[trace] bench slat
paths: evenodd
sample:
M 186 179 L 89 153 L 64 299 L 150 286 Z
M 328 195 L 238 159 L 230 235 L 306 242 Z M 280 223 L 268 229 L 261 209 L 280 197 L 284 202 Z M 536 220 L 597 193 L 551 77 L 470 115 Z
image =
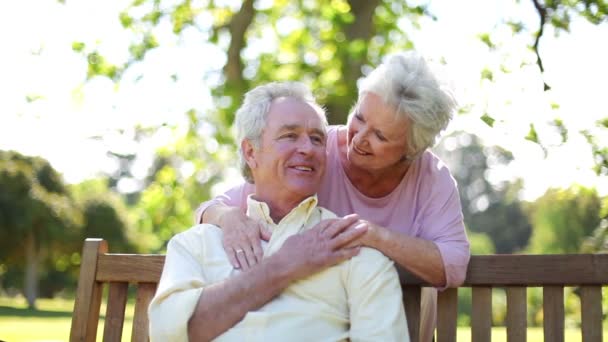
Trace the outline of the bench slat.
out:
M 124 282 L 112 282 L 109 286 L 109 290 L 104 327 L 104 341 L 121 341 L 124 321 L 128 287 L 128 283 Z
M 564 342 L 565 335 L 564 328 L 564 286 L 545 286 L 543 289 L 543 307 L 544 329 L 544 340 L 548 342 Z
M 149 304 L 155 293 L 157 284 L 153 283 L 139 283 L 137 290 L 132 331 L 132 341 L 137 342 L 148 342 L 149 322 L 147 312 Z
M 403 300 L 406 316 L 410 338 L 411 341 L 418 341 L 420 332 L 420 319 L 421 297 L 421 288 L 416 286 L 411 286 L 407 285 L 403 287 Z
M 581 311 L 582 333 L 583 342 L 601 342 L 602 340 L 603 329 L 602 324 L 602 295 L 600 286 L 581 286 Z
M 438 293 L 437 329 L 437 342 L 449 342 L 456 341 L 457 323 L 457 300 L 458 288 L 450 288 Z
M 497 286 L 524 285 L 530 287 L 548 285 L 596 285 L 608 283 L 608 254 L 572 254 L 568 255 L 480 255 L 472 258 L 468 269 L 467 278 L 464 285 L 480 285 Z
M 145 255 L 123 254 L 103 254 L 99 256 L 97 264 L 97 281 L 106 282 L 120 282 L 143 283 L 149 283 L 158 282 L 161 275 L 165 257 L 164 255 Z
M 102 285 L 95 281 L 98 254 L 108 252 L 107 242 L 101 239 L 87 239 L 83 247 L 80 272 L 73 313 L 70 334 L 70 341 L 95 341 L 100 309 L 101 299 Z
M 526 287 L 506 287 L 507 303 L 507 315 L 506 320 L 507 342 L 525 342 L 527 338 L 526 330 L 527 328 L 527 294 Z
M 491 340 L 492 307 L 492 287 L 473 287 L 472 292 L 472 303 L 471 326 L 472 342 L 483 342 Z

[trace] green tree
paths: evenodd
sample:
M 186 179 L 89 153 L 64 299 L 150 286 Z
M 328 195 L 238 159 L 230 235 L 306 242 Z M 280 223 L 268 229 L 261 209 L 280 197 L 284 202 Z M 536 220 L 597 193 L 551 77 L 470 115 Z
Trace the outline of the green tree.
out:
M 590 189 L 580 186 L 574 186 L 567 189 L 550 189 L 530 207 L 533 226 L 533 231 L 529 248 L 530 252 L 539 254 L 548 253 L 576 253 L 580 251 L 583 241 L 590 236 L 599 225 L 601 220 L 600 215 L 601 202 L 595 189 Z
M 80 216 L 60 176 L 47 161 L 36 157 L 28 157 L 12 151 L 0 151 L 0 256 L 10 267 L 24 267 L 23 291 L 30 307 L 35 307 L 35 302 L 38 295 L 38 284 L 41 267 L 51 254 L 73 248 L 73 243 L 77 240 Z
M 128 213 L 128 209 L 119 193 L 111 189 L 112 179 L 100 179 L 88 180 L 70 187 L 72 194 L 82 213 L 83 217 L 82 224 L 81 242 L 84 238 L 104 238 L 108 243 L 111 251 L 123 253 L 130 253 L 139 252 L 143 249 L 138 243 L 140 236 L 135 232 Z
M 434 149 L 449 167 L 458 184 L 465 224 L 471 232 L 486 234 L 491 239 L 496 253 L 511 253 L 521 250 L 527 245 L 531 232 L 531 224 L 517 196 L 521 185 L 521 181 L 500 180 L 493 183 L 489 180 L 490 175 L 494 169 L 507 167 L 513 158 L 510 152 L 495 146 L 484 146 L 477 136 L 464 132 L 455 132 L 449 136 L 445 137 L 439 145 Z
M 165 202 L 192 203 L 190 198 L 184 201 L 184 196 L 195 196 L 199 199 L 209 198 L 211 188 L 202 183 L 223 178 L 226 167 L 216 157 L 220 155 L 233 155 L 234 146 L 229 128 L 245 91 L 261 83 L 280 80 L 300 80 L 310 85 L 319 101 L 327 107 L 330 123 L 344 123 L 349 110 L 356 99 L 356 82 L 389 52 L 414 48 L 410 35 L 421 27 L 421 19 L 435 18 L 425 3 L 414 5 L 397 0 L 265 1 L 246 0 L 239 2 L 221 1 L 195 2 L 189 1 L 135 0 L 118 16 L 127 36 L 131 37 L 130 56 L 127 61 L 113 64 L 101 54 L 99 47 L 74 41 L 73 50 L 88 60 L 87 77 L 105 76 L 118 83 L 132 66 L 145 61 L 150 51 L 162 49 L 161 44 L 180 44 L 180 38 L 195 36 L 220 62 L 199 76 L 211 90 L 213 109 L 204 113 L 200 108 L 190 108 L 186 113 L 190 123 L 187 132 L 174 130 L 178 135 L 167 149 L 175 151 L 177 155 L 168 155 L 160 151 L 151 177 L 153 189 L 149 190 L 140 208 L 142 217 L 165 215 L 169 227 L 159 228 L 158 220 L 142 224 L 150 231 L 160 230 L 162 237 L 190 221 L 182 212 L 184 207 Z M 524 35 L 537 56 L 536 60 L 521 63 L 536 63 L 543 70 L 538 44 L 547 26 L 567 31 L 571 16 L 581 16 L 597 25 L 606 20 L 606 5 L 601 1 L 588 1 L 584 3 L 532 0 L 541 22 L 539 27 L 529 28 L 519 22 L 505 19 L 504 24 L 513 29 L 513 35 Z M 498 46 L 486 32 L 478 36 L 491 50 Z M 480 77 L 492 79 L 491 73 L 506 72 L 499 66 L 497 70 L 488 70 Z M 531 132 L 525 138 L 542 143 L 532 125 Z M 520 249 L 519 244 L 514 247 L 496 247 L 500 253 Z M 491 126 L 494 120 L 491 112 L 480 118 Z M 130 172 L 121 167 L 116 176 L 128 176 Z M 177 81 L 185 75 L 170 74 L 171 79 Z M 182 171 L 192 166 L 196 168 L 186 176 Z M 132 159 L 127 155 L 117 158 L 128 163 Z M 600 145 L 593 153 L 604 151 Z M 167 40 L 173 34 L 174 42 Z M 165 188 L 173 183 L 171 191 Z M 524 240 L 525 234 L 517 237 Z M 161 172 L 164 168 L 173 169 Z

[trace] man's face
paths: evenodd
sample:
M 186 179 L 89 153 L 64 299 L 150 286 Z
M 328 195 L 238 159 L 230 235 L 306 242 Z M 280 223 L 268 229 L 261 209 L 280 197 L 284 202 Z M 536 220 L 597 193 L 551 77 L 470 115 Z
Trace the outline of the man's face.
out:
M 262 200 L 285 200 L 298 202 L 316 193 L 319 187 L 326 166 L 326 142 L 325 125 L 318 110 L 310 104 L 291 98 L 280 98 L 273 101 L 267 119 L 259 148 L 251 148 L 248 154 L 248 161 L 256 184 L 256 197 Z

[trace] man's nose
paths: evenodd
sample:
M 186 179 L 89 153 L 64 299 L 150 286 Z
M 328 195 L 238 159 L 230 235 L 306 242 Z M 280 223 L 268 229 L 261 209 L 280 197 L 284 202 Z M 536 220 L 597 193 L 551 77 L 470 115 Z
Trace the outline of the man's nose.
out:
M 306 154 L 311 153 L 312 150 L 314 146 L 312 141 L 311 138 L 306 136 L 301 139 L 298 145 L 298 152 Z

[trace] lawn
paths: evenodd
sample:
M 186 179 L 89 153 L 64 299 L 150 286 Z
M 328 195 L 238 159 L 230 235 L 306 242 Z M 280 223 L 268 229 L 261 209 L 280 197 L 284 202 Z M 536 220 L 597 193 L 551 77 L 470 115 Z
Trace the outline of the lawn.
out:
M 73 307 L 73 299 L 38 299 L 37 304 L 38 310 L 31 310 L 27 308 L 26 301 L 22 298 L 4 298 L 0 297 L 0 341 L 12 342 L 57 341 L 68 341 L 71 324 L 71 318 Z M 130 341 L 131 333 L 130 329 L 132 321 L 133 311 L 133 304 L 128 302 L 125 317 L 125 328 L 123 328 L 123 341 Z M 103 333 L 103 317 L 102 317 L 97 334 L 97 340 L 101 341 Z M 103 303 L 101 312 L 105 313 L 105 307 Z
M 61 299 L 41 299 L 37 301 L 38 310 L 28 310 L 24 298 L 12 299 L 0 297 L 0 340 L 9 342 L 60 341 L 67 341 L 69 337 L 73 300 Z M 125 328 L 123 330 L 123 341 L 129 341 L 131 334 L 130 330 L 133 312 L 133 303 L 127 304 Z M 544 341 L 542 328 L 528 328 L 528 342 Z M 495 327 L 492 331 L 492 341 L 501 342 L 506 341 L 506 331 L 504 327 Z M 570 342 L 582 341 L 580 330 L 573 328 L 566 331 L 565 340 Z M 458 327 L 457 341 L 471 341 L 471 336 L 469 327 Z M 102 341 L 103 325 L 103 317 L 98 329 L 97 340 Z M 604 337 L 608 336 L 608 331 L 604 331 Z M 106 310 L 102 305 L 102 314 Z

